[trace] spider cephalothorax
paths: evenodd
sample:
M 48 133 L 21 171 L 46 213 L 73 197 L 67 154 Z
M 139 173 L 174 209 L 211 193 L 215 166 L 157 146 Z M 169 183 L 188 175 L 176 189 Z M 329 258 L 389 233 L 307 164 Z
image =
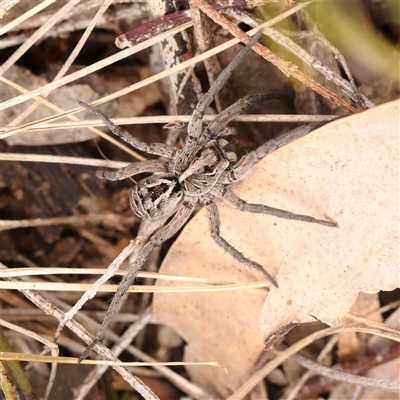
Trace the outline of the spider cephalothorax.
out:
M 97 115 L 111 131 L 136 149 L 163 157 L 159 159 L 137 162 L 115 171 L 100 171 L 97 176 L 110 180 L 118 180 L 142 173 L 153 174 L 138 183 L 134 188 L 130 197 L 130 205 L 135 214 L 144 219 L 160 221 L 158 228 L 148 239 L 139 252 L 130 270 L 121 283 L 114 297 L 104 320 L 93 342 L 82 355 L 81 359 L 85 358 L 95 343 L 103 337 L 105 330 L 121 299 L 133 281 L 137 273 L 150 254 L 152 250 L 177 233 L 190 217 L 197 203 L 201 203 L 205 206 L 209 220 L 210 234 L 217 244 L 238 261 L 262 273 L 277 288 L 276 280 L 259 264 L 249 259 L 220 236 L 220 218 L 215 199 L 220 198 L 229 205 L 242 211 L 269 214 L 277 217 L 321 224 L 330 227 L 336 226 L 335 222 L 317 219 L 305 215 L 301 215 L 259 204 L 249 204 L 242 200 L 229 188 L 229 184 L 243 179 L 249 174 L 260 159 L 276 149 L 306 134 L 315 127 L 310 125 L 296 129 L 277 139 L 269 141 L 254 151 L 245 155 L 237 162 L 235 152 L 230 151 L 229 141 L 223 138 L 231 135 L 235 132 L 226 125 L 236 116 L 254 104 L 281 97 L 274 93 L 251 94 L 237 101 L 218 115 L 204 129 L 202 121 L 205 111 L 237 65 L 259 38 L 259 36 L 253 38 L 216 80 L 209 90 L 198 103 L 190 119 L 186 139 L 182 149 L 162 143 L 147 144 L 115 125 L 101 112 L 80 101 L 80 104 Z M 168 217 L 172 218 L 163 226 Z
M 217 141 L 213 140 L 203 144 L 192 146 L 182 151 L 175 160 L 173 167 L 173 171 L 176 175 L 181 183 L 186 195 L 191 196 L 200 196 L 209 192 L 217 183 L 222 173 L 229 167 L 230 163 L 228 159 L 231 153 L 225 153 L 223 146 L 229 143 L 221 139 Z
M 163 175 L 154 175 L 144 179 L 137 183 L 131 193 L 130 198 L 130 205 L 133 212 L 140 218 L 153 220 L 162 218 L 171 215 L 173 212 L 183 200 L 185 196 L 193 196 L 197 197 L 202 196 L 210 192 L 218 182 L 222 173 L 226 171 L 236 157 L 233 152 L 225 152 L 224 147 L 228 146 L 229 142 L 223 139 L 216 140 L 212 140 L 202 145 L 192 146 L 185 150 L 177 150 L 174 157 L 167 164 L 167 168 L 173 172 Z

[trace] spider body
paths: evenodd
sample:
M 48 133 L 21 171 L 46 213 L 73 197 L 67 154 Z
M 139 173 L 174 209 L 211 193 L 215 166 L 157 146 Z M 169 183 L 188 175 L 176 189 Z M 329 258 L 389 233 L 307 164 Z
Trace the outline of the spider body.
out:
M 222 174 L 227 171 L 232 161 L 237 158 L 233 152 L 225 153 L 224 147 L 228 146 L 228 141 L 221 139 L 213 140 L 201 145 L 192 146 L 183 150 L 176 149 L 173 154 L 173 158 L 165 163 L 166 174 L 150 176 L 137 183 L 130 195 L 130 205 L 133 212 L 142 219 L 156 220 L 171 215 L 183 201 L 185 197 L 195 198 L 201 201 L 201 197 L 211 191 L 217 184 Z M 103 176 L 107 178 L 107 173 L 103 171 Z
M 223 149 L 217 141 L 213 140 L 203 144 L 190 147 L 181 152 L 174 163 L 173 172 L 178 178 L 186 195 L 189 196 L 200 196 L 210 192 L 217 183 L 222 173 L 229 167 L 230 163 Z
M 84 359 L 97 341 L 101 340 L 112 316 L 118 308 L 118 304 L 153 249 L 175 235 L 191 216 L 198 201 L 205 206 L 209 220 L 210 234 L 217 244 L 238 261 L 262 273 L 277 288 L 276 280 L 259 264 L 249 259 L 220 236 L 220 220 L 216 198 L 220 198 L 229 205 L 242 211 L 269 214 L 277 217 L 315 223 L 335 228 L 336 222 L 316 219 L 305 215 L 301 215 L 259 204 L 249 204 L 242 200 L 229 188 L 229 184 L 244 179 L 264 156 L 284 145 L 310 132 L 316 125 L 309 125 L 298 128 L 276 139 L 269 141 L 254 151 L 245 155 L 238 161 L 235 153 L 230 150 L 229 142 L 226 138 L 235 133 L 233 129 L 226 126 L 233 118 L 254 104 L 281 97 L 274 93 L 251 94 L 237 101 L 218 115 L 204 129 L 202 119 L 207 108 L 235 68 L 258 39 L 257 34 L 221 74 L 197 105 L 191 117 L 185 142 L 182 149 L 162 143 L 147 144 L 115 125 L 101 112 L 82 102 L 78 102 L 97 115 L 113 133 L 137 149 L 142 151 L 161 156 L 160 159 L 137 162 L 115 171 L 99 171 L 98 176 L 110 180 L 119 180 L 141 173 L 153 174 L 140 181 L 134 188 L 130 196 L 130 204 L 134 213 L 141 218 L 160 222 L 158 227 L 141 249 L 129 272 L 122 281 L 114 297 L 104 320 L 93 342 L 81 356 L 80 360 Z M 170 220 L 165 224 L 169 216 Z

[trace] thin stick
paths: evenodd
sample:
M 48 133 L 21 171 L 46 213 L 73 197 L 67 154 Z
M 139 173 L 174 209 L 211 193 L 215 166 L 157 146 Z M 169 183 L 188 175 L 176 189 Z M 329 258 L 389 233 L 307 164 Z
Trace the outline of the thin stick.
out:
M 335 47 L 324 38 L 311 32 L 296 32 L 284 31 L 285 34 L 273 28 L 267 28 L 263 33 L 268 36 L 277 43 L 285 48 L 305 63 L 311 66 L 324 75 L 326 79 L 333 82 L 347 95 L 354 101 L 359 103 L 367 108 L 374 107 L 374 103 L 358 91 L 345 59 Z M 315 35 L 316 39 L 322 41 L 324 45 L 328 47 L 343 66 L 349 80 L 344 79 L 342 76 L 317 59 L 288 37 L 293 36 L 301 38 L 306 37 L 311 35 Z M 254 28 L 260 24 L 255 17 L 241 10 L 236 10 L 232 9 L 224 12 L 239 21 L 245 23 Z
M 7 24 L 0 28 L 0 35 L 2 35 L 20 24 L 24 21 L 30 18 L 34 15 L 38 13 L 56 1 L 57 0 L 45 0 L 39 4 L 20 16 L 16 18 Z
M 151 315 L 149 307 L 148 309 L 144 311 L 138 320 L 128 328 L 120 338 L 111 349 L 112 354 L 117 358 L 133 340 L 138 334 L 151 320 Z M 110 365 L 98 365 L 91 370 L 84 380 L 76 390 L 77 395 L 73 400 L 83 400 L 91 389 L 108 369 Z
M 366 387 L 374 387 L 388 391 L 398 392 L 400 388 L 400 382 L 396 381 L 390 381 L 371 378 L 356 375 L 345 372 L 328 367 L 320 364 L 304 357 L 299 354 L 297 354 L 294 358 L 297 363 L 308 369 L 313 371 L 318 374 L 329 378 L 335 380 L 348 383 L 354 385 L 358 385 Z

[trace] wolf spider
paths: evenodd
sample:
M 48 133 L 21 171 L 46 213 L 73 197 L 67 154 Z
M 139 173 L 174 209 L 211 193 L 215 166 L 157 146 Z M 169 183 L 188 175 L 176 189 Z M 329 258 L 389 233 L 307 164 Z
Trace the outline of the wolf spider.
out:
M 159 228 L 141 249 L 128 274 L 122 281 L 114 297 L 104 320 L 97 334 L 79 360 L 84 360 L 96 343 L 101 340 L 113 315 L 117 310 L 122 297 L 127 292 L 137 273 L 153 250 L 178 232 L 192 215 L 197 201 L 205 206 L 209 220 L 210 233 L 215 242 L 235 259 L 263 274 L 274 286 L 278 287 L 277 282 L 260 264 L 249 259 L 220 236 L 220 218 L 215 198 L 220 198 L 231 207 L 244 211 L 267 214 L 282 218 L 320 224 L 330 227 L 335 227 L 336 223 L 286 211 L 259 204 L 248 204 L 237 196 L 228 186 L 245 178 L 265 155 L 299 137 L 303 136 L 315 127 L 310 125 L 296 129 L 278 138 L 267 142 L 257 149 L 245 155 L 238 162 L 236 154 L 229 149 L 229 142 L 224 138 L 235 133 L 233 129 L 226 126 L 234 117 L 253 105 L 261 102 L 281 98 L 278 94 L 272 92 L 248 95 L 237 101 L 218 115 L 203 129 L 203 117 L 206 110 L 229 77 L 234 69 L 247 54 L 261 35 L 256 35 L 220 75 L 196 106 L 188 125 L 186 138 L 182 149 L 162 143 L 145 143 L 114 124 L 101 112 L 80 101 L 80 105 L 91 111 L 117 136 L 136 149 L 150 154 L 159 155 L 160 159 L 136 162 L 115 171 L 99 171 L 98 176 L 111 181 L 120 180 L 142 173 L 149 173 L 153 174 L 137 183 L 130 195 L 130 205 L 134 213 L 142 219 L 153 220 L 160 220 Z M 166 225 L 162 226 L 167 217 L 173 217 Z

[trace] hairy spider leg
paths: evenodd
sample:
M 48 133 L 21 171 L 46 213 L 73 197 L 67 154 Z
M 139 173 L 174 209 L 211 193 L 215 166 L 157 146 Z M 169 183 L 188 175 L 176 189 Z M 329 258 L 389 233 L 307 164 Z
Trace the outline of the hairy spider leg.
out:
M 210 88 L 207 93 L 204 94 L 193 112 L 188 125 L 188 132 L 186 137 L 185 146 L 186 147 L 196 144 L 199 140 L 202 133 L 202 120 L 206 110 L 220 90 L 229 78 L 234 70 L 248 53 L 253 45 L 258 41 L 262 34 L 262 31 L 255 34 L 244 49 L 242 49 L 239 53 L 218 77 Z
M 133 136 L 127 131 L 116 125 L 103 113 L 87 104 L 82 101 L 78 100 L 79 104 L 96 115 L 114 134 L 136 149 L 147 153 L 172 158 L 176 153 L 177 149 L 173 146 L 158 142 L 155 142 L 148 144 Z
M 226 204 L 232 207 L 241 211 L 245 211 L 253 213 L 260 213 L 269 215 L 284 219 L 295 220 L 310 223 L 314 223 L 330 227 L 337 227 L 337 222 L 332 221 L 317 219 L 313 217 L 306 215 L 301 214 L 297 214 L 284 210 L 260 204 L 256 204 L 248 203 L 243 200 L 236 195 L 231 189 L 225 186 L 221 186 L 218 192 L 218 196 L 222 198 Z M 216 190 L 213 191 L 215 194 Z
M 191 200 L 185 200 L 175 214 L 171 221 L 165 226 L 155 233 L 143 247 L 140 251 L 138 257 L 131 266 L 127 274 L 121 282 L 117 290 L 107 311 L 103 321 L 92 341 L 81 355 L 79 358 L 79 362 L 83 361 L 89 354 L 95 345 L 102 340 L 109 325 L 114 315 L 117 311 L 122 298 L 128 292 L 129 288 L 135 279 L 138 273 L 154 248 L 159 246 L 178 232 L 187 221 L 193 212 L 196 202 L 195 198 Z
M 286 145 L 306 135 L 324 123 L 313 123 L 298 127 L 288 132 L 268 141 L 253 151 L 245 155 L 234 165 L 230 169 L 225 171 L 220 178 L 220 182 L 224 184 L 228 184 L 241 181 L 249 175 L 260 160 L 277 149 Z
M 224 130 L 226 125 L 236 116 L 242 113 L 251 106 L 264 102 L 283 98 L 283 96 L 279 94 L 272 92 L 268 91 L 268 92 L 257 93 L 248 95 L 238 100 L 215 117 L 213 121 L 211 121 L 203 132 L 200 137 L 201 141 L 208 141 L 214 139 L 219 136 L 223 136 L 221 134 Z

